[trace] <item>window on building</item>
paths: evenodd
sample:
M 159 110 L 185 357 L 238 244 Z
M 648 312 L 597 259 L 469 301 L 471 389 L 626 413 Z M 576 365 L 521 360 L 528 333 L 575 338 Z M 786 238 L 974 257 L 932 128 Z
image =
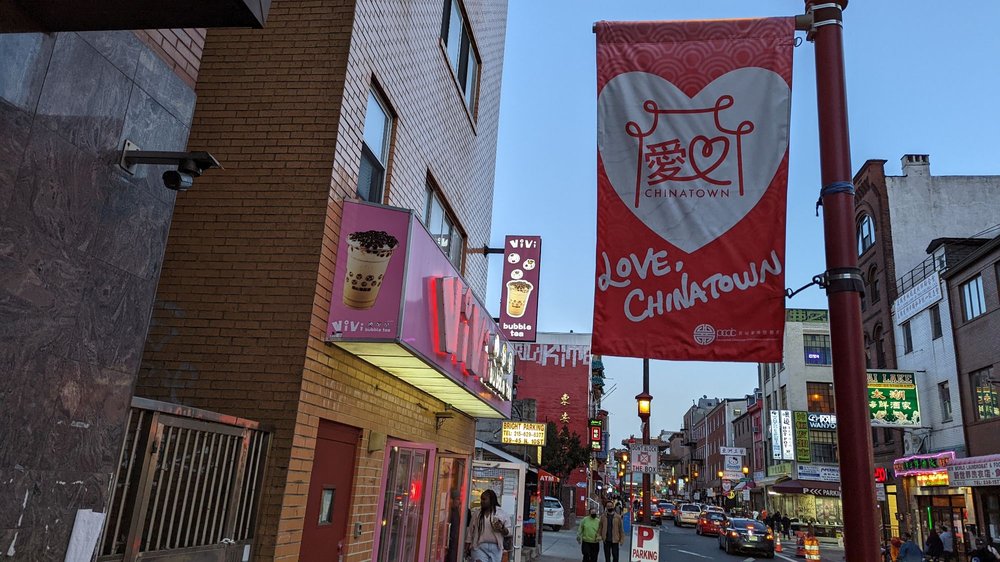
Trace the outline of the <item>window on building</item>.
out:
M 864 336 L 865 362 L 866 368 L 871 368 L 871 346 L 872 344 L 871 339 L 867 333 Z
M 909 321 L 904 321 L 901 326 L 903 338 L 904 350 L 904 354 L 912 353 L 913 349 L 911 327 L 911 326 Z
M 807 382 L 808 406 L 808 411 L 822 413 L 835 413 L 835 403 L 832 383 L 818 382 Z
M 975 371 L 970 374 L 974 396 L 973 397 L 976 408 L 976 420 L 982 420 L 1000 417 L 1000 405 L 998 405 L 998 397 L 997 386 L 992 377 L 992 366 Z
M 370 88 L 366 109 L 361 158 L 357 191 L 358 196 L 363 200 L 376 203 L 382 203 L 389 155 L 392 129 L 392 118 L 383 99 L 374 90 Z
M 952 408 L 949 382 L 947 381 L 939 383 L 938 388 L 942 422 L 947 422 L 952 420 Z
M 463 94 L 467 106 L 475 114 L 479 75 L 479 60 L 474 42 L 471 36 L 469 25 L 464 16 L 459 0 L 446 0 L 445 3 L 441 37 L 445 44 L 449 60 Z
M 871 436 L 873 444 L 873 446 L 878 444 L 879 443 L 878 432 L 877 428 L 873 427 L 871 429 Z
M 877 269 L 874 265 L 870 270 L 868 280 L 869 280 L 868 287 L 870 293 L 870 301 L 872 305 L 880 301 L 880 284 Z
M 766 396 L 766 410 L 769 411 L 773 410 L 772 396 L 770 394 Z
M 439 193 L 429 183 L 426 187 L 426 204 L 424 218 L 424 223 L 430 233 L 457 270 L 461 273 L 465 247 L 465 237 L 461 232 L 454 217 L 445 206 Z
M 787 397 L 786 386 L 780 386 L 780 408 L 783 410 L 788 409 L 787 402 Z
M 881 325 L 877 325 L 874 331 L 874 340 L 875 350 L 876 368 L 882 369 L 886 368 L 886 359 L 885 348 L 884 333 Z
M 975 278 L 965 283 L 961 287 L 961 293 L 963 308 L 963 320 L 968 321 L 982 315 L 985 311 L 985 302 L 983 288 L 982 276 L 978 274 Z
M 940 310 L 938 303 L 929 308 L 930 324 L 931 322 L 932 339 L 937 339 L 943 337 Z
M 858 222 L 857 230 L 858 250 L 858 255 L 861 255 L 874 245 L 875 239 L 874 220 L 867 214 L 863 214 Z
M 883 431 L 882 441 L 886 444 L 890 444 L 894 443 L 895 439 L 895 430 L 891 428 L 883 428 L 882 433 Z
M 830 336 L 823 334 L 803 334 L 805 361 L 806 365 L 832 365 L 832 354 Z
M 835 431 L 825 431 L 809 430 L 812 462 L 819 463 L 835 463 L 839 462 L 838 448 Z

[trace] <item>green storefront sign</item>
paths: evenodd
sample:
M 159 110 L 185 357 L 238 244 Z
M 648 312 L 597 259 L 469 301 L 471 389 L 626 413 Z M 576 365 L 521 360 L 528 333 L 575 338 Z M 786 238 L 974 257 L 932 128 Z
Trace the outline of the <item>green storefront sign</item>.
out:
M 818 323 L 829 323 L 829 314 L 828 310 L 822 309 L 786 309 L 786 322 Z
M 793 414 L 793 420 L 795 435 L 795 440 L 796 460 L 801 463 L 811 463 L 811 444 L 809 431 L 808 412 L 802 411 L 795 411 Z
M 920 426 L 920 411 L 914 372 L 878 371 L 869 370 L 867 374 L 870 417 L 873 426 L 905 427 Z

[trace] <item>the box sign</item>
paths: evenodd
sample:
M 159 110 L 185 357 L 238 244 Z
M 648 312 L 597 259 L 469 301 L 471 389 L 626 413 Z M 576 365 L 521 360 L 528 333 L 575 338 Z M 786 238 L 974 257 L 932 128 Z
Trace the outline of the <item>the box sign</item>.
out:
M 634 472 L 655 474 L 658 470 L 658 450 L 656 445 L 644 445 L 634 444 L 630 446 L 630 455 L 631 471 Z
M 809 413 L 802 411 L 796 411 L 792 413 L 795 432 L 795 438 L 796 460 L 800 463 L 807 463 L 811 462 L 811 439 L 809 431 L 810 427 L 809 422 Z
M 408 210 L 345 200 L 341 222 L 341 231 L 328 322 L 327 341 L 415 386 L 473 417 L 493 418 L 510 416 L 514 359 L 514 350 L 488 312 L 419 220 Z
M 797 474 L 797 478 L 801 480 L 806 480 L 828 482 L 840 482 L 840 471 L 838 466 L 826 466 L 806 464 L 798 464 L 796 468 Z
M 966 486 L 977 487 L 1000 486 L 1000 455 L 987 455 L 989 456 L 972 457 L 954 460 L 947 468 L 950 484 L 955 487 Z
M 835 414 L 819 413 L 813 413 L 809 412 L 807 416 L 808 424 L 808 429 L 819 430 L 824 430 L 835 431 L 837 428 L 837 419 Z
M 942 453 L 922 455 L 915 455 L 894 460 L 894 471 L 896 476 L 905 476 L 923 474 L 939 473 L 944 471 L 955 461 L 956 456 L 954 451 L 947 451 Z
M 501 439 L 501 443 L 506 444 L 542 446 L 546 446 L 546 424 L 516 421 L 504 421 L 502 424 Z
M 639 525 L 633 525 L 631 535 L 630 562 L 658 562 L 659 558 L 659 531 L 655 527 L 651 527 Z
M 532 342 L 536 340 L 536 326 L 538 305 L 541 256 L 541 236 L 506 236 L 504 250 L 503 285 L 501 295 L 500 326 L 508 341 L 523 341 Z
M 896 300 L 893 306 L 893 311 L 896 325 L 901 324 L 932 304 L 941 300 L 942 296 L 939 276 L 936 271 L 922 281 L 918 283 Z
M 872 426 L 891 427 L 919 427 L 921 420 L 917 389 L 914 372 L 870 370 L 867 373 L 870 417 Z
M 794 431 L 792 417 L 792 412 L 788 410 L 779 410 L 781 423 L 781 455 L 783 460 L 794 460 Z
M 780 416 L 779 411 L 775 410 L 769 411 L 770 421 L 771 449 L 771 456 L 773 460 L 782 460 Z
M 590 442 L 591 450 L 598 451 L 602 450 L 603 436 L 603 421 L 598 419 L 591 419 L 589 422 Z

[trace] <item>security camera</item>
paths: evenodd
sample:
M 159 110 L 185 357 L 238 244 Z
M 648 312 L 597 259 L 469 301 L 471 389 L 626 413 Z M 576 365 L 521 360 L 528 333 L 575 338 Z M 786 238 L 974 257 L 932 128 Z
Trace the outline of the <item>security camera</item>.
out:
M 163 172 L 162 179 L 165 187 L 172 190 L 179 191 L 185 191 L 193 185 L 194 177 L 193 175 L 176 170 Z
M 221 164 L 209 152 L 182 152 L 142 151 L 131 141 L 126 140 L 119 163 L 121 167 L 133 175 L 137 164 L 168 165 L 176 165 L 178 169 L 162 173 L 162 179 L 165 187 L 173 190 L 184 191 L 193 185 L 194 178 L 199 177 L 205 170 L 213 168 L 222 168 Z

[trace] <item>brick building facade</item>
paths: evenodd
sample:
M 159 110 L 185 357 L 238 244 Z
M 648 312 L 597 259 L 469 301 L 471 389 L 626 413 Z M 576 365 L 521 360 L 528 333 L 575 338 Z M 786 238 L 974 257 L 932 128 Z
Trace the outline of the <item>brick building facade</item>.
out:
M 136 394 L 266 422 L 274 429 L 260 509 L 254 560 L 309 560 L 340 555 L 347 561 L 385 558 L 391 542 L 381 539 L 377 515 L 384 502 L 389 474 L 430 472 L 436 485 L 445 470 L 442 459 L 458 458 L 465 475 L 474 448 L 475 420 L 462 412 L 438 418 L 450 405 L 324 341 L 334 279 L 343 200 L 357 199 L 371 172 L 364 167 L 374 98 L 388 117 L 380 194 L 368 193 L 374 202 L 409 209 L 423 222 L 434 197 L 463 241 L 457 264 L 477 297 L 485 297 L 487 258 L 471 249 L 483 247 L 489 237 L 506 11 L 505 3 L 470 0 L 454 4 L 462 20 L 450 19 L 452 5 L 430 0 L 395 3 L 347 0 L 323 3 L 293 0 L 274 4 L 265 31 L 220 30 L 207 34 L 198 86 L 199 100 L 189 145 L 193 149 L 211 147 L 227 171 L 203 177 L 176 208 Z M 409 555 L 423 561 L 442 539 L 430 530 L 436 520 L 417 486 L 409 497 L 423 511 Z M 323 486 L 319 455 L 330 446 L 343 487 L 334 493 Z M 472 46 L 476 72 L 453 66 L 448 45 Z M 321 506 L 344 510 L 331 533 L 314 523 Z M 397 451 L 413 453 L 407 469 L 397 462 Z M 462 74 L 473 76 L 472 85 L 459 83 Z M 458 29 L 457 39 L 441 32 Z

